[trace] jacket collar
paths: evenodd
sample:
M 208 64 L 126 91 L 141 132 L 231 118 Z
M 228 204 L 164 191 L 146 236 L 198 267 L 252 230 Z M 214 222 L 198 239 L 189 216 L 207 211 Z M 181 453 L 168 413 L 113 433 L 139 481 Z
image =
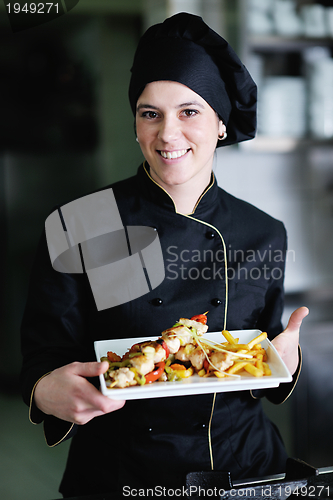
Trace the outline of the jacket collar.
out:
M 176 212 L 176 207 L 172 197 L 168 194 L 166 190 L 157 183 L 154 180 L 150 175 L 149 170 L 149 165 L 145 161 L 139 168 L 137 173 L 142 190 L 144 195 L 150 199 L 155 204 L 172 212 Z M 197 215 L 205 212 L 216 201 L 218 193 L 218 185 L 213 171 L 211 177 L 211 182 L 203 192 L 198 200 L 194 209 L 191 215 L 195 214 Z

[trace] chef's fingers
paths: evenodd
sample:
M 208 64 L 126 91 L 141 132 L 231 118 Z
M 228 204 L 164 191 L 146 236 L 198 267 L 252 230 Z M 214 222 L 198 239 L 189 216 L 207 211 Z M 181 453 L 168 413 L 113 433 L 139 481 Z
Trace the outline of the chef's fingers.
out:
M 118 400 L 112 400 L 104 396 L 102 396 L 108 400 L 101 410 L 97 409 L 96 407 L 92 408 L 88 408 L 80 412 L 75 423 L 79 425 L 83 425 L 91 420 L 96 417 L 106 415 L 104 414 L 110 413 L 119 409 L 123 407 L 126 401 Z
M 300 307 L 291 314 L 287 327 L 284 331 L 272 340 L 272 343 L 276 349 L 292 375 L 294 374 L 297 368 L 299 360 L 298 353 L 299 333 L 302 322 L 309 312 L 308 308 L 304 307 Z
M 309 309 L 307 307 L 303 306 L 294 311 L 291 315 L 287 326 L 285 330 L 283 331 L 286 333 L 294 333 L 298 334 L 303 320 L 309 313 Z
M 121 400 L 116 400 L 110 399 L 102 394 L 93 386 L 87 382 L 91 386 L 85 388 L 85 399 L 78 405 L 77 410 L 73 415 L 76 423 L 82 425 L 86 423 L 94 418 L 98 416 L 104 415 L 120 409 L 125 405 L 125 401 Z
M 101 414 L 105 414 L 114 411 L 123 407 L 126 401 L 121 400 L 117 400 L 111 399 L 104 395 L 94 386 L 87 381 L 89 385 L 83 384 L 81 390 L 82 400 L 84 404 L 84 409 L 88 410 L 90 409 L 94 411 L 101 412 Z
M 102 361 L 104 362 L 96 362 L 74 363 L 72 364 L 74 373 L 77 375 L 87 378 L 98 376 L 106 372 L 109 366 L 108 362 L 106 361 Z
M 96 416 L 120 409 L 124 405 L 125 401 L 120 401 L 112 400 L 103 395 L 87 378 L 96 376 L 104 372 L 105 364 L 96 362 L 86 363 L 74 362 L 54 370 L 38 382 L 35 388 L 34 395 L 34 400 L 38 408 L 45 413 L 66 421 L 81 425 L 86 423 Z
M 90 420 L 96 416 L 106 414 L 124 407 L 125 401 L 121 400 L 113 400 L 103 395 L 94 385 L 89 382 L 86 378 L 94 377 L 104 373 L 108 368 L 108 362 L 88 362 L 86 363 L 72 363 L 72 365 L 67 365 L 73 374 L 79 377 L 77 380 L 75 395 L 76 399 L 75 418 L 75 423 L 79 424 L 83 424 Z

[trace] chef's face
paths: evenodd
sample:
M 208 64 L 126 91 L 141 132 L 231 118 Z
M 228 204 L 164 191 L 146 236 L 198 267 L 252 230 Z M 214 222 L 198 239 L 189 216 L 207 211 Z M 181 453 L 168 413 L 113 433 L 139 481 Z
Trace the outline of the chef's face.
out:
M 207 186 L 211 173 L 214 154 L 219 134 L 223 134 L 226 128 L 215 112 L 205 100 L 186 86 L 177 82 L 165 81 L 156 81 L 146 85 L 137 102 L 136 119 L 136 127 L 138 140 L 144 156 L 150 166 L 150 172 L 153 179 L 165 188 L 182 184 L 187 185 L 193 179 L 203 184 L 203 189 Z

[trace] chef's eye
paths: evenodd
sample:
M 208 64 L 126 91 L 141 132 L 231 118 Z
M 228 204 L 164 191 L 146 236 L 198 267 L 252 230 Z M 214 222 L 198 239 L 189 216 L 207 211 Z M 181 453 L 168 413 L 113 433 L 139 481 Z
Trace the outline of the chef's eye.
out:
M 158 115 L 155 111 L 147 110 L 149 111 L 144 111 L 141 116 L 145 118 L 152 119 L 154 119 L 158 117 Z
M 186 109 L 182 111 L 182 114 L 186 117 L 190 117 L 194 116 L 198 114 L 198 111 L 194 109 Z

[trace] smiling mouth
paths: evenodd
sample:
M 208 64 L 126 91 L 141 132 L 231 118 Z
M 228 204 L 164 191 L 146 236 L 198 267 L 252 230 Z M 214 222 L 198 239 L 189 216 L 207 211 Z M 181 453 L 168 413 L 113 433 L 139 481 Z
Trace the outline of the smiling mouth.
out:
M 158 151 L 158 152 L 163 158 L 168 159 L 177 159 L 185 155 L 191 149 L 183 149 L 183 150 L 168 152 L 170 151 Z

